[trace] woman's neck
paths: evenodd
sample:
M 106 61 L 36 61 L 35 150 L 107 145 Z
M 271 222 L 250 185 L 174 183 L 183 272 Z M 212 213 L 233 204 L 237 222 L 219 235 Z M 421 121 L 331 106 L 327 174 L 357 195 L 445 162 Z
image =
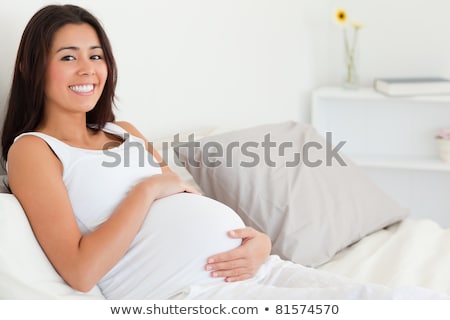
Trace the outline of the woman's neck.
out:
M 90 143 L 93 133 L 93 131 L 86 126 L 86 114 L 75 115 L 77 114 L 65 114 L 63 115 L 44 116 L 44 118 L 35 130 L 52 136 L 62 141 L 77 145 L 85 145 Z

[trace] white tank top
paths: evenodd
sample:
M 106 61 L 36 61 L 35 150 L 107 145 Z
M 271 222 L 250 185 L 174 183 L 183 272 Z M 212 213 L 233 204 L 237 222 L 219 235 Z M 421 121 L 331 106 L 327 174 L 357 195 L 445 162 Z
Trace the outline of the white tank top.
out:
M 243 222 L 233 210 L 219 202 L 202 196 L 182 192 L 154 202 L 138 234 L 123 257 L 103 278 L 98 285 L 107 299 L 168 299 L 190 290 L 188 286 L 223 281 L 212 277 L 203 269 L 208 256 L 235 248 L 240 245 L 240 240 L 231 239 L 225 234 L 229 230 L 245 227 Z M 121 127 L 112 123 L 107 123 L 103 130 L 123 138 L 123 144 L 107 150 L 92 150 L 73 147 L 51 136 L 37 132 L 23 133 L 16 140 L 25 135 L 31 135 L 39 137 L 46 141 L 63 165 L 63 178 L 79 227 L 83 234 L 91 232 L 107 219 L 133 186 L 141 180 L 154 174 L 161 173 L 161 169 L 152 155 L 147 151 L 143 140 L 129 134 Z
M 129 135 L 124 129 L 114 123 L 107 123 L 103 130 L 108 133 L 119 136 L 124 142 L 117 147 L 106 150 L 95 150 L 73 147 L 47 134 L 36 132 L 29 132 L 18 136 L 16 140 L 25 135 L 31 135 L 39 137 L 46 141 L 63 165 L 63 181 L 66 186 L 80 228 L 83 234 L 92 231 L 100 224 L 105 221 L 127 192 L 139 181 L 144 178 L 161 172 L 160 166 L 156 165 L 150 166 L 146 158 L 151 155 L 144 149 L 144 141 L 134 136 Z M 141 159 L 141 163 L 137 162 Z

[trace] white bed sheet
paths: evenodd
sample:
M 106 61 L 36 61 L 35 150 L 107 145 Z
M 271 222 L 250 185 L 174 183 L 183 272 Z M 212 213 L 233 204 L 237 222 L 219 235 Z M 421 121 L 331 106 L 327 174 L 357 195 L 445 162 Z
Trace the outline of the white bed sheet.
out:
M 217 283 L 206 285 L 191 286 L 182 298 L 193 299 L 236 299 L 243 300 L 247 299 L 284 300 L 295 300 L 299 299 L 306 300 L 363 299 L 378 300 L 376 299 L 391 300 L 403 299 L 410 300 L 449 299 L 448 295 L 437 291 L 415 286 L 403 286 L 396 288 L 392 288 L 378 284 L 359 282 L 338 275 L 333 273 L 302 266 L 282 260 L 277 256 L 271 255 L 253 278 L 244 281 L 232 283 Z
M 394 288 L 404 286 L 418 286 L 450 294 L 450 229 L 445 229 L 432 220 L 407 218 L 401 222 L 367 236 L 362 240 L 338 253 L 332 260 L 321 266 L 318 269 L 345 276 L 359 282 L 368 282 L 382 284 Z

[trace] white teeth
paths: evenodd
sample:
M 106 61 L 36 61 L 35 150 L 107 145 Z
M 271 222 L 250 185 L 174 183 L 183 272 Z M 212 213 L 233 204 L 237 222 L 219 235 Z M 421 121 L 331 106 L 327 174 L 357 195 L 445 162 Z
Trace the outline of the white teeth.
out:
M 82 85 L 70 86 L 70 89 L 76 92 L 85 93 L 92 91 L 94 89 L 94 85 L 92 84 L 88 84 L 90 85 Z

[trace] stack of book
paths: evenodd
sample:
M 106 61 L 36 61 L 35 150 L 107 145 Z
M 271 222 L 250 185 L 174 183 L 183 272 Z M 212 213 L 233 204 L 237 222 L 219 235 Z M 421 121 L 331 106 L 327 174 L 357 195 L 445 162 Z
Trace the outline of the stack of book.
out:
M 379 92 L 389 96 L 403 96 L 426 95 L 437 95 L 446 94 L 450 95 L 450 80 L 445 78 L 437 77 L 423 77 L 421 78 L 383 78 L 375 79 L 374 84 L 374 88 Z

